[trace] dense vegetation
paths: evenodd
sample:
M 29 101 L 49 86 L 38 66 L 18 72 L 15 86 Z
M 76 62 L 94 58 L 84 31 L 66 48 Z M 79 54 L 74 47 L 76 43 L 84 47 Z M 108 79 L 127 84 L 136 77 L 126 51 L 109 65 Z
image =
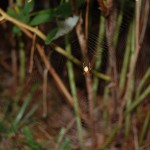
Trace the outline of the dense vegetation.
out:
M 149 63 L 150 55 L 149 29 L 150 31 L 149 14 L 150 0 L 125 0 L 121 1 L 117 0 L 57 0 L 16 0 L 0 1 L 0 104 L 0 150 L 73 150 L 71 149 L 90 150 L 116 149 L 123 150 L 142 150 L 150 149 L 150 105 L 149 101 L 150 95 L 150 70 Z

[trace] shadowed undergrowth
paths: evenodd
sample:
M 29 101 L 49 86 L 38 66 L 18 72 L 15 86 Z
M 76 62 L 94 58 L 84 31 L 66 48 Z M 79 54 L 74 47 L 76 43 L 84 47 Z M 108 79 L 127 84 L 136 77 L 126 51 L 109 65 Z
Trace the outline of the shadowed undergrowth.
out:
M 17 150 L 21 149 L 42 150 L 72 150 L 70 149 L 93 150 L 109 149 L 132 150 L 149 149 L 150 144 L 149 142 L 150 134 L 149 130 L 150 114 L 149 96 L 150 92 L 149 79 L 150 75 L 149 60 L 149 0 L 127 1 L 108 0 L 88 1 L 80 0 L 44 1 L 40 2 L 23 0 L 25 1 L 10 1 L 5 10 L 0 6 L 0 41 L 0 145 L 0 149 L 5 150 Z

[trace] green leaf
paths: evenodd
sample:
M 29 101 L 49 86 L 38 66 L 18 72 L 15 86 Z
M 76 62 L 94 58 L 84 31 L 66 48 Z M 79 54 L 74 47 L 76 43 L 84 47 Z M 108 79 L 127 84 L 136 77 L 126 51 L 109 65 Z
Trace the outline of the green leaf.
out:
M 64 3 L 58 7 L 56 11 L 57 15 L 57 17 L 62 17 L 63 18 L 71 16 L 72 12 L 71 6 L 70 2 L 66 2 L 68 3 Z
M 33 150 L 41 150 L 41 146 L 35 141 L 34 140 L 34 139 L 30 130 L 29 127 L 26 126 L 23 130 L 23 132 L 26 138 L 26 142 L 29 147 Z
M 51 31 L 48 35 L 46 39 L 45 43 L 48 44 L 54 40 L 57 39 L 62 36 L 68 33 L 74 28 L 78 21 L 79 17 L 77 16 L 72 16 L 74 17 L 70 17 L 66 19 L 63 21 L 59 21 L 58 24 L 58 29 L 56 30 Z
M 72 15 L 72 11 L 71 2 L 67 2 L 65 3 L 64 3 L 58 7 L 56 11 L 57 15 L 57 17 L 65 18 L 71 16 Z M 77 0 L 77 5 L 78 9 L 83 5 L 85 1 L 83 0 Z
M 56 35 L 58 31 L 58 27 L 55 28 L 49 32 L 46 38 L 46 39 L 45 43 L 48 44 L 54 40 Z
M 18 18 L 21 22 L 23 22 L 27 24 L 29 23 L 30 19 L 29 15 L 25 15 L 21 14 Z
M 10 7 L 7 8 L 7 13 L 11 16 L 15 18 L 17 17 L 17 15 L 15 11 L 13 11 L 15 10 Z
M 52 20 L 55 16 L 55 14 L 54 10 L 50 9 L 52 10 L 43 11 L 45 12 L 40 13 L 34 17 L 30 23 L 30 25 L 34 25 L 32 26 L 38 25 L 42 23 L 48 22 Z
M 25 2 L 23 10 L 24 14 L 29 14 L 29 12 L 31 12 L 33 10 L 34 6 L 34 0 L 33 0 L 30 2 L 27 1 L 29 0 L 25 0 Z
M 37 12 L 35 17 L 34 17 L 30 23 L 30 25 L 39 25 L 39 24 L 48 22 L 53 20 L 54 19 L 70 17 L 72 15 L 72 11 L 70 2 L 66 2 L 68 3 L 63 3 L 63 4 L 54 9 L 50 9 L 44 10 Z M 77 3 L 78 8 L 82 6 L 83 5 L 85 1 L 83 0 L 78 0 Z
M 24 13 L 24 9 L 23 9 L 20 7 L 16 7 L 16 9 L 15 10 L 11 8 L 9 8 L 7 9 L 7 13 L 14 18 L 18 20 L 27 24 L 29 23 L 30 19 L 29 13 Z
M 20 34 L 21 30 L 16 26 L 13 26 L 13 30 L 12 30 L 14 34 Z

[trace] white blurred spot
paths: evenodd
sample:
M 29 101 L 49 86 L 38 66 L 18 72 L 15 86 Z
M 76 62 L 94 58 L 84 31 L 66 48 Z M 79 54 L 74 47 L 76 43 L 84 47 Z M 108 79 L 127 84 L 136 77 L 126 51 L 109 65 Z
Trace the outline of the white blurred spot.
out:
M 29 3 L 33 0 L 28 0 L 28 4 Z

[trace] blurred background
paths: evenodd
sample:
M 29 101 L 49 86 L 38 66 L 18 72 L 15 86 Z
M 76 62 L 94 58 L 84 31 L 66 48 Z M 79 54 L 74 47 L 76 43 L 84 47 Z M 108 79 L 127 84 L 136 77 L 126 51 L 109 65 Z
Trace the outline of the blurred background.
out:
M 150 43 L 148 39 L 150 38 L 150 16 L 149 14 L 150 0 L 123 0 L 63 0 L 1 0 L 0 3 L 0 103 L 0 150 L 101 150 L 105 149 L 116 150 L 146 150 L 150 149 L 150 84 Z

